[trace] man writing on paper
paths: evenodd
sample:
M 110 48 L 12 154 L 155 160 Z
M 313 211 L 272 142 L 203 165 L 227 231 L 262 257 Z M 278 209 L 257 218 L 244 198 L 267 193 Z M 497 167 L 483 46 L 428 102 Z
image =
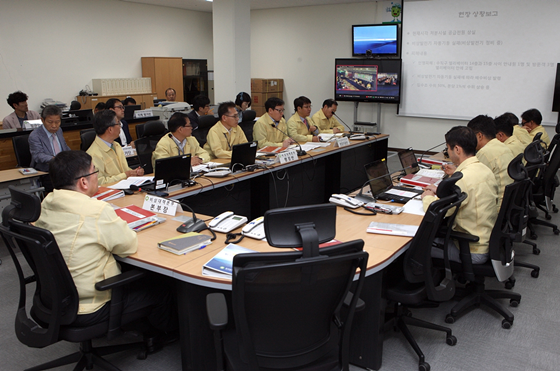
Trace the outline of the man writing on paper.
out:
M 128 167 L 127 161 L 121 146 L 115 140 L 119 137 L 121 128 L 114 111 L 110 110 L 104 110 L 95 114 L 93 124 L 97 136 L 87 152 L 93 158 L 93 162 L 99 171 L 99 185 L 110 183 L 114 183 L 126 179 L 131 176 L 142 176 L 144 173 L 143 167 L 139 167 L 133 170 Z
M 306 96 L 300 96 L 294 100 L 295 114 L 287 121 L 288 133 L 293 139 L 299 142 L 319 142 L 319 129 L 314 124 L 312 120 L 309 116 L 311 112 L 311 101 Z
M 210 160 L 210 156 L 207 151 L 201 148 L 196 138 L 192 136 L 193 128 L 186 114 L 179 112 L 175 112 L 168 121 L 168 128 L 170 133 L 162 137 L 157 144 L 156 148 L 152 154 L 152 163 L 155 171 L 155 163 L 156 159 L 164 158 L 187 154 L 191 154 L 191 165 L 195 166 Z
M 334 99 L 328 99 L 323 102 L 322 108 L 314 114 L 312 118 L 313 122 L 317 125 L 321 133 L 340 133 L 344 132 L 344 127 L 334 116 L 337 110 L 338 104 Z
M 476 135 L 470 128 L 462 126 L 455 126 L 445 136 L 447 151 L 451 160 L 456 167 L 456 171 L 462 172 L 463 176 L 456 184 L 462 191 L 467 193 L 467 198 L 461 205 L 455 219 L 452 229 L 456 231 L 471 234 L 479 237 L 479 241 L 470 243 L 471 260 L 473 264 L 482 264 L 487 261 L 488 257 L 490 235 L 497 218 L 498 209 L 497 205 L 498 197 L 498 187 L 494 175 L 490 169 L 479 161 L 475 155 L 477 143 Z M 437 199 L 435 186 L 429 185 L 422 195 L 423 205 L 425 212 L 431 203 Z M 457 262 L 461 261 L 458 247 L 454 241 L 449 241 L 449 245 L 443 248 L 447 248 L 449 259 Z M 443 258 L 443 250 L 434 247 L 431 252 L 434 257 Z
M 283 118 L 284 108 L 284 102 L 282 99 L 275 97 L 270 97 L 265 103 L 265 108 L 267 112 L 256 121 L 253 128 L 253 139 L 258 142 L 258 149 L 268 146 L 287 148 L 291 144 L 295 142 L 287 136 L 287 125 L 285 119 Z
M 232 155 L 232 147 L 238 144 L 247 143 L 247 139 L 242 129 L 238 125 L 239 116 L 234 103 L 230 101 L 228 102 L 220 103 L 218 110 L 220 121 L 215 124 L 209 131 L 207 135 L 207 141 L 203 148 L 209 153 L 211 159 L 220 158 L 229 159 Z
M 126 222 L 119 218 L 109 203 L 92 198 L 98 188 L 98 172 L 93 163 L 90 155 L 81 151 L 65 151 L 58 154 L 50 163 L 50 176 L 55 189 L 42 202 L 40 218 L 36 222 L 37 227 L 49 230 L 54 236 L 74 281 L 79 297 L 78 317 L 72 325 L 87 326 L 106 321 L 109 315 L 109 307 L 108 303 L 111 299 L 111 291 L 96 291 L 95 286 L 96 282 L 121 274 L 120 268 L 113 255 L 124 257 L 134 254 L 137 250 L 138 242 L 136 233 L 129 229 Z M 152 326 L 161 331 L 169 332 L 177 329 L 177 316 L 172 303 L 172 295 L 165 284 L 155 282 L 159 277 L 151 277 L 132 283 L 123 294 L 124 307 L 123 314 L 134 312 L 142 308 L 151 307 L 151 312 L 148 318 Z

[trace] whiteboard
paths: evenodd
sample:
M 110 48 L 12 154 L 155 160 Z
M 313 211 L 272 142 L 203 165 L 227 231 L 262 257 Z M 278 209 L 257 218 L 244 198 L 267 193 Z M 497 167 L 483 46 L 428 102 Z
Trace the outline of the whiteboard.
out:
M 493 117 L 509 111 L 519 115 L 529 108 L 536 108 L 543 114 L 543 123 L 555 124 L 558 116 L 551 111 L 557 64 L 560 60 L 560 0 L 469 0 L 431 0 L 406 2 L 403 11 L 402 49 L 403 69 L 403 85 L 399 115 L 469 120 L 480 114 L 487 114 Z

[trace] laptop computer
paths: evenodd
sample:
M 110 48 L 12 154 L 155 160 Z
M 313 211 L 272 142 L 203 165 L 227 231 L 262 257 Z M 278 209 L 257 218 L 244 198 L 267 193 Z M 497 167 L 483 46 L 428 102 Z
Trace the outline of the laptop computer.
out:
M 190 181 L 191 163 L 191 155 L 188 154 L 164 158 L 156 159 L 155 164 L 155 173 L 154 175 L 155 189 L 159 189 L 163 183 L 168 186 L 182 182 Z
M 402 166 L 405 172 L 405 175 L 414 174 L 418 172 L 420 168 L 413 150 L 410 148 L 403 151 L 397 153 Z
M 232 154 L 231 161 L 229 165 L 230 169 L 233 173 L 241 172 L 249 165 L 255 164 L 255 161 L 258 143 L 253 141 L 232 146 Z
M 130 120 L 134 118 L 134 111 L 139 110 L 141 110 L 141 105 L 126 105 L 128 106 L 124 106 L 124 119 L 126 120 Z
M 407 202 L 411 199 L 423 193 L 423 191 L 407 187 L 393 186 L 393 182 L 385 159 L 381 159 L 365 165 L 364 166 L 367 175 L 370 180 L 369 184 L 372 196 L 379 200 L 390 201 L 403 204 Z

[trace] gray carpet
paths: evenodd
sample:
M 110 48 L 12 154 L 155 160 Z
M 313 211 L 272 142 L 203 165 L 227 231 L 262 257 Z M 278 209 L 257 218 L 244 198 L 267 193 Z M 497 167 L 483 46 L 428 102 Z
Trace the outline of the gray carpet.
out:
M 487 309 L 478 309 L 463 316 L 450 326 L 458 340 L 457 346 L 446 346 L 444 334 L 416 328 L 411 329 L 433 370 L 558 370 L 560 366 L 560 349 L 558 345 L 560 324 L 560 265 L 559 236 L 554 236 L 550 228 L 538 227 L 538 245 L 542 252 L 539 256 L 533 255 L 529 247 L 520 247 L 516 252 L 517 258 L 541 266 L 540 278 L 531 278 L 529 270 L 521 268 L 515 270 L 516 284 L 514 289 L 523 296 L 519 307 L 511 309 L 515 316 L 515 322 L 510 330 L 501 329 L 501 317 Z M 14 321 L 19 293 L 19 287 L 14 266 L 4 246 L 0 242 L 0 257 L 2 261 L 0 268 L 0 356 L 0 369 L 7 371 L 22 370 L 76 351 L 77 345 L 63 342 L 41 349 L 28 348 L 18 341 L 14 332 Z M 135 352 L 124 352 L 106 358 L 123 370 L 181 370 L 179 343 L 175 343 L 142 361 L 136 360 Z M 401 334 L 389 331 L 384 342 L 383 370 L 417 370 L 417 357 Z M 444 325 L 444 316 L 455 303 L 443 303 L 439 308 L 413 310 L 413 316 Z M 127 334 L 116 342 L 128 342 L 138 340 L 133 334 Z M 501 289 L 504 285 L 488 279 L 488 287 Z M 560 225 L 560 214 L 553 214 L 552 222 Z M 107 343 L 100 338 L 93 346 Z M 58 370 L 72 370 L 74 366 L 67 366 Z M 396 170 L 397 164 L 390 167 Z M 355 371 L 362 369 L 353 367 Z

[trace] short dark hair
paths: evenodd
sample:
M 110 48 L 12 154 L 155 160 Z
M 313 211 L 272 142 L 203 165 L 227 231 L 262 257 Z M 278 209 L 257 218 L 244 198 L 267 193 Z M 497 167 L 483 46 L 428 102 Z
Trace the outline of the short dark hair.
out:
M 499 117 L 501 117 L 503 116 L 512 127 L 515 126 L 519 125 L 520 121 L 518 117 L 514 114 L 510 112 L 506 112 Z
M 28 96 L 24 93 L 20 91 L 16 91 L 8 96 L 7 102 L 12 109 L 14 109 L 13 105 L 16 104 L 27 101 L 28 100 Z
M 475 134 L 480 133 L 487 138 L 492 139 L 496 137 L 496 128 L 494 122 L 492 118 L 486 115 L 478 115 L 470 121 L 466 126 L 472 129 Z
M 92 157 L 84 151 L 71 150 L 69 151 L 63 151 L 57 154 L 49 163 L 49 175 L 54 189 L 62 189 L 75 190 L 76 183 L 79 177 L 89 173 L 92 161 Z
M 323 102 L 322 107 L 328 106 L 326 107 L 332 107 L 330 106 L 334 105 L 338 106 L 338 102 L 333 99 L 327 99 Z
M 542 116 L 539 110 L 533 108 L 526 111 L 521 115 L 521 118 L 527 122 L 533 121 L 536 125 L 541 125 L 542 120 Z
M 243 102 L 247 102 L 248 103 L 248 107 L 250 107 L 252 102 L 251 97 L 248 93 L 244 92 L 240 92 L 236 97 L 235 101 L 235 105 L 237 106 L 241 106 Z
M 469 128 L 465 126 L 456 126 L 451 129 L 445 134 L 445 140 L 448 145 L 452 148 L 456 146 L 461 147 L 466 155 L 473 156 L 476 154 L 477 140 L 475 133 Z
M 49 116 L 51 116 L 55 115 L 60 117 L 62 115 L 62 111 L 58 106 L 54 105 L 48 105 L 42 110 L 41 115 L 42 118 L 45 119 Z
M 105 133 L 107 129 L 115 124 L 116 113 L 110 109 L 106 109 L 98 112 L 94 115 L 93 126 L 95 131 L 97 135 L 101 135 Z
M 285 104 L 283 100 L 277 97 L 271 97 L 270 99 L 269 97 L 265 103 L 265 109 L 267 113 L 270 109 L 274 109 L 278 106 L 282 106 Z
M 175 112 L 170 118 L 167 123 L 168 129 L 171 133 L 173 133 L 181 127 L 186 125 L 186 121 L 189 117 L 187 115 L 181 112 Z
M 296 113 L 298 108 L 302 108 L 304 104 L 311 104 L 311 103 L 310 99 L 304 96 L 297 97 L 299 98 L 294 99 L 294 111 L 295 109 Z
M 95 107 L 95 109 L 99 110 L 99 111 L 107 109 L 106 108 L 106 104 L 103 102 L 99 102 Z
M 170 87 L 171 88 L 167 88 L 165 92 L 166 97 L 167 96 L 167 92 L 170 90 L 172 90 L 176 95 L 176 90 L 175 89 Z
M 105 109 L 113 109 L 115 108 L 115 104 L 118 102 L 122 103 L 120 99 L 114 98 L 109 98 L 105 103 Z
M 513 135 L 513 126 L 511 123 L 507 113 L 500 116 L 499 116 L 494 119 L 494 123 L 496 128 L 497 133 L 501 132 L 505 134 L 505 135 L 509 137 Z M 509 114 L 514 116 L 517 118 L 514 114 Z
M 126 106 L 127 105 L 131 103 L 131 104 L 135 105 L 137 104 L 135 99 L 131 97 L 127 97 L 122 103 Z
M 207 96 L 203 95 L 198 95 L 194 97 L 193 102 L 193 109 L 196 111 L 200 110 L 198 109 L 200 108 L 204 108 L 205 106 L 210 104 L 210 100 Z
M 220 121 L 225 114 L 226 116 L 228 112 L 229 114 L 229 108 L 234 108 L 236 107 L 234 102 L 230 101 L 225 102 L 221 103 L 220 104 L 218 108 L 218 114 Z

